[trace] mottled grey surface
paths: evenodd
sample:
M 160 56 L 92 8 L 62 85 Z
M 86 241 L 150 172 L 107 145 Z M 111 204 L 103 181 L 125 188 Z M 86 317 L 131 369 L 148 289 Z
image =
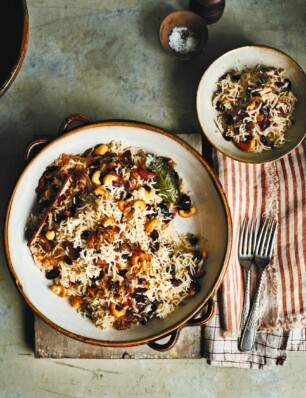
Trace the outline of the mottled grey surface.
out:
M 5 207 L 15 180 L 23 167 L 22 156 L 24 148 L 34 134 L 55 134 L 60 123 L 67 114 L 81 112 L 94 119 L 117 118 L 135 119 L 155 124 L 175 132 L 200 132 L 195 109 L 195 94 L 199 78 L 205 69 L 217 56 L 234 47 L 252 43 L 272 45 L 288 53 L 306 70 L 306 0 L 283 1 L 279 0 L 227 0 L 225 14 L 219 22 L 209 28 L 209 41 L 205 52 L 192 61 L 183 62 L 169 58 L 159 46 L 158 29 L 163 17 L 173 10 L 187 8 L 189 1 L 127 0 L 28 0 L 30 23 L 30 39 L 28 51 L 21 71 L 10 89 L 0 100 L 0 140 L 1 221 L 3 222 Z M 304 397 L 306 388 L 306 354 L 289 353 L 287 366 L 265 371 L 214 368 L 207 365 L 204 360 L 138 360 L 38 360 L 33 358 L 31 327 L 31 318 L 8 273 L 2 247 L 1 246 L 0 269 L 0 397 L 138 397 L 142 396 L 161 397 L 255 397 Z

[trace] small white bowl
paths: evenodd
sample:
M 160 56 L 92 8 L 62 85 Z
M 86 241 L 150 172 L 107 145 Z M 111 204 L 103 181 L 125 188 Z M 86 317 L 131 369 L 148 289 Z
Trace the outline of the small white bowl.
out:
M 270 47 L 255 45 L 238 48 L 230 51 L 224 54 L 211 64 L 202 77 L 199 84 L 197 94 L 197 111 L 199 122 L 204 133 L 211 144 L 218 150 L 228 156 L 239 161 L 247 163 L 263 163 L 276 160 L 286 155 L 302 142 L 305 137 L 306 127 L 306 75 L 298 64 L 288 55 L 276 49 Z M 253 68 L 258 65 L 266 67 L 284 68 L 286 71 L 286 75 L 290 80 L 292 84 L 292 92 L 297 97 L 297 101 L 293 116 L 294 124 L 285 132 L 286 142 L 282 147 L 273 149 L 260 153 L 244 152 L 236 147 L 233 143 L 225 140 L 216 125 L 218 111 L 213 107 L 212 100 L 213 96 L 217 88 L 217 82 L 225 73 L 236 68 L 240 70 L 247 68 Z

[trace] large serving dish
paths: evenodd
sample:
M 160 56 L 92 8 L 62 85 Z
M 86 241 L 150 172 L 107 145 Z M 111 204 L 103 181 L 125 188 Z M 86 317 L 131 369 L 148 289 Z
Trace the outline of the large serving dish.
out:
M 5 247 L 9 267 L 18 288 L 26 301 L 38 315 L 57 330 L 79 340 L 103 346 L 133 346 L 157 339 L 176 330 L 197 314 L 214 294 L 219 287 L 225 273 L 231 248 L 231 217 L 224 193 L 215 175 L 199 154 L 182 140 L 160 129 L 139 123 L 119 122 L 103 122 L 78 128 L 60 136 L 49 143 L 28 164 L 17 182 L 8 207 L 5 226 Z M 192 231 L 201 237 L 208 254 L 206 262 L 206 275 L 200 280 L 201 290 L 187 305 L 181 306 L 165 320 L 156 319 L 144 326 L 140 325 L 125 331 L 103 330 L 97 329 L 90 320 L 83 318 L 64 300 L 53 294 L 49 288 L 50 282 L 45 278 L 44 274 L 35 267 L 25 237 L 25 228 L 27 217 L 35 202 L 35 189 L 42 173 L 49 164 L 62 153 L 76 154 L 100 143 L 106 143 L 112 140 L 123 140 L 127 146 L 135 146 L 159 155 L 171 157 L 177 165 L 176 169 L 184 181 L 198 210 L 196 216 L 186 219 L 177 220 L 176 226 L 180 232 Z
M 284 156 L 293 150 L 304 139 L 306 131 L 306 120 L 305 116 L 306 108 L 306 75 L 297 63 L 285 53 L 270 47 L 253 45 L 235 49 L 226 53 L 213 62 L 205 72 L 202 77 L 199 84 L 197 94 L 197 111 L 199 122 L 206 137 L 215 148 L 230 157 L 236 160 L 248 163 L 263 163 L 276 160 Z M 292 91 L 297 98 L 297 102 L 293 115 L 294 124 L 285 132 L 286 142 L 282 147 L 273 149 L 260 153 L 244 152 L 236 147 L 233 143 L 225 140 L 216 125 L 218 111 L 213 107 L 212 100 L 213 96 L 217 89 L 217 82 L 226 72 L 237 69 L 242 70 L 256 67 L 258 64 L 265 67 L 284 68 L 286 73 L 292 84 Z
M 3 22 L 0 25 L 0 44 L 1 52 L 0 75 L 0 97 L 9 88 L 17 75 L 20 69 L 24 59 L 28 42 L 29 24 L 27 6 L 25 0 L 11 0 L 7 1 L 2 1 L 0 5 L 0 11 Z

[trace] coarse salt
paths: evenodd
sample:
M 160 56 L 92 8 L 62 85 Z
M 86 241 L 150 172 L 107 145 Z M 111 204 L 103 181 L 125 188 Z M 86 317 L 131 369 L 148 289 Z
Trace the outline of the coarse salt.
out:
M 169 44 L 171 48 L 172 49 L 177 52 L 182 54 L 186 54 L 194 52 L 197 48 L 198 42 L 198 40 L 195 33 L 186 27 L 175 27 L 171 32 L 169 36 Z

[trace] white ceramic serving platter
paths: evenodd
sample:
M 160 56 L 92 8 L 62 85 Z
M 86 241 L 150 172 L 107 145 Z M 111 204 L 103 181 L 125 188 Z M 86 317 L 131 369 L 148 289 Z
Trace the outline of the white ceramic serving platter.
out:
M 27 166 L 17 182 L 8 208 L 5 229 L 5 242 L 7 258 L 11 272 L 21 293 L 33 310 L 52 326 L 69 336 L 96 344 L 114 346 L 123 344 L 132 345 L 148 341 L 176 328 L 195 314 L 214 293 L 219 286 L 224 275 L 231 245 L 231 222 L 228 207 L 222 190 L 212 172 L 195 150 L 178 138 L 153 127 L 123 122 L 105 122 L 80 128 L 63 135 L 48 144 Z M 148 152 L 172 158 L 177 165 L 176 169 L 184 182 L 184 187 L 189 193 L 198 210 L 194 217 L 187 219 L 177 219 L 176 226 L 180 232 L 191 232 L 201 237 L 201 246 L 207 250 L 206 275 L 201 281 L 201 291 L 187 305 L 182 306 L 165 320 L 155 320 L 144 326 L 136 326 L 127 331 L 103 330 L 97 329 L 90 320 L 84 318 L 73 309 L 67 300 L 58 297 L 49 288 L 50 283 L 42 272 L 36 268 L 25 239 L 25 227 L 28 215 L 31 211 L 36 201 L 35 189 L 39 179 L 46 167 L 62 153 L 77 154 L 100 143 L 107 143 L 113 140 L 122 140 L 126 145 L 139 147 Z

